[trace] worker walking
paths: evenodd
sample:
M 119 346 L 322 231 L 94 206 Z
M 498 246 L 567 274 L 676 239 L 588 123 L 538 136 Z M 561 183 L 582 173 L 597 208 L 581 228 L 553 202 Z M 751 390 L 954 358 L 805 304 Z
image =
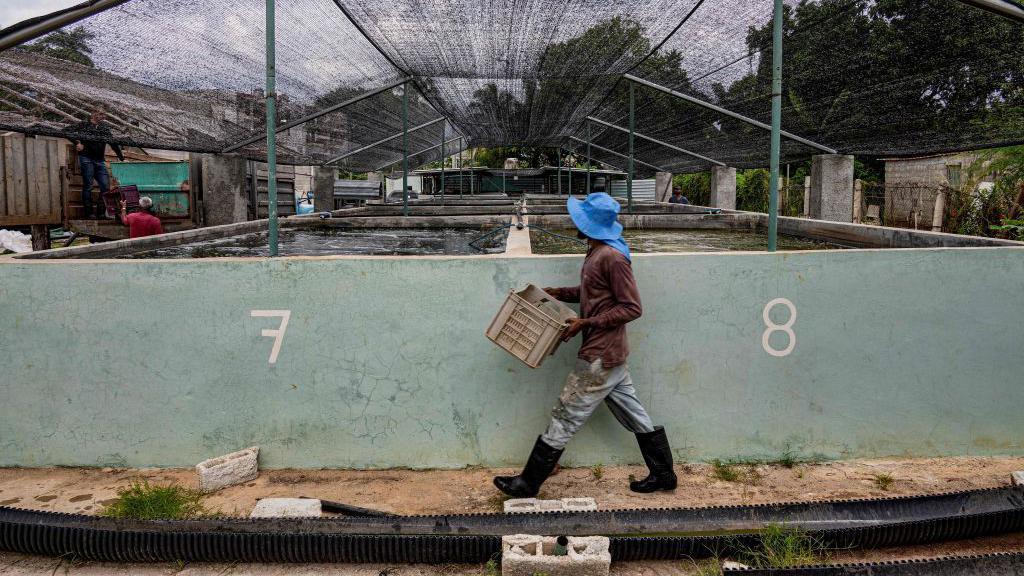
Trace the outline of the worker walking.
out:
M 571 321 L 563 336 L 565 342 L 582 331 L 583 339 L 575 366 L 568 376 L 546 431 L 537 440 L 524 469 L 518 476 L 497 476 L 493 482 L 502 492 L 515 497 L 534 497 L 555 467 L 567 443 L 603 401 L 622 425 L 635 434 L 650 474 L 642 480 L 630 482 L 630 490 L 643 493 L 675 489 L 677 481 L 673 468 L 673 456 L 663 427 L 654 425 L 636 394 L 626 363 L 629 352 L 625 324 L 641 316 L 642 310 L 638 289 L 632 271 L 629 249 L 622 237 L 622 225 L 616 220 L 621 205 L 606 193 L 591 193 L 583 201 L 569 197 L 568 211 L 580 237 L 587 239 L 589 248 L 583 264 L 580 286 L 544 289 L 560 301 L 581 303 L 580 317 Z
M 102 203 L 103 195 L 109 190 L 109 175 L 105 161 L 106 147 L 112 138 L 111 131 L 105 122 L 106 114 L 100 107 L 92 111 L 89 119 L 69 127 L 66 130 L 74 136 L 70 139 L 76 146 L 82 178 L 82 200 L 86 218 L 93 218 L 93 203 L 91 191 L 94 179 L 99 188 L 100 195 L 95 207 L 95 216 L 100 219 L 105 213 Z M 123 152 L 117 143 L 109 143 L 119 160 L 124 161 Z
M 129 238 L 136 238 L 160 234 L 163 233 L 161 221 L 153 213 L 153 202 L 150 197 L 144 196 L 139 199 L 139 206 L 141 210 L 127 214 L 127 206 L 125 201 L 120 201 L 120 212 L 121 220 L 125 225 L 129 227 Z

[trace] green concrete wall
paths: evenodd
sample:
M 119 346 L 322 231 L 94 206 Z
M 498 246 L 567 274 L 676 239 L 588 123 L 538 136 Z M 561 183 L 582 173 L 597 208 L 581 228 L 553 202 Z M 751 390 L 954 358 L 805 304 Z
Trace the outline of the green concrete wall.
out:
M 258 443 L 264 467 L 452 467 L 521 463 L 547 418 L 576 349 L 566 345 L 540 369 L 530 370 L 486 340 L 482 333 L 508 290 L 526 283 L 565 285 L 577 278 L 580 257 L 514 258 L 358 258 L 235 260 L 0 262 L 0 465 L 189 466 L 205 458 Z M 636 255 L 634 265 L 645 307 L 644 317 L 630 325 L 633 377 L 656 422 L 665 424 L 680 459 L 776 457 L 785 452 L 831 458 L 894 455 L 1024 454 L 1024 249 L 978 248 L 752 254 Z M 634 440 L 602 409 L 567 449 L 566 464 L 639 462 Z M 778 297 L 790 299 L 798 314 L 792 329 L 797 340 L 789 356 L 771 356 L 763 346 L 765 304 Z M 268 362 L 274 339 L 260 333 L 277 327 L 280 319 L 251 316 L 255 310 L 291 310 L 276 365 Z M 769 334 L 769 347 L 785 350 L 788 338 L 780 331 Z M 771 311 L 772 322 L 785 323 L 789 311 L 781 304 Z

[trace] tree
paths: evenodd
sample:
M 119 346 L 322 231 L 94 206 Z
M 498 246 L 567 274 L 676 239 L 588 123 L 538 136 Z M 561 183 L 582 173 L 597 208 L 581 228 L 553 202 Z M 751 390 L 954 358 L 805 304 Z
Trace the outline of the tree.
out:
M 785 6 L 784 19 L 783 117 L 787 129 L 857 154 L 889 154 L 907 149 L 917 152 L 951 150 L 1018 140 L 1024 131 L 1024 26 L 959 3 L 924 0 L 824 0 L 817 2 L 802 1 L 797 6 Z M 749 51 L 760 54 L 756 70 L 729 86 L 716 88 L 716 96 L 723 105 L 749 115 L 764 116 L 769 100 L 771 80 L 771 22 L 750 29 L 746 38 Z
M 95 39 L 95 34 L 86 30 L 82 25 L 70 30 L 59 30 L 47 35 L 36 41 L 21 47 L 25 50 L 42 54 L 48 57 L 70 61 L 90 67 L 96 67 L 90 56 L 92 50 L 88 43 Z

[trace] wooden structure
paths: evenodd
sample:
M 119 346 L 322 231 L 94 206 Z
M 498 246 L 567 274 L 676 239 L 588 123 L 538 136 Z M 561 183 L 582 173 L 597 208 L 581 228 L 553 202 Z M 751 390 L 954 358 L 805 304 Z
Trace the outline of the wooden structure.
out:
M 34 249 L 48 249 L 49 240 L 47 226 L 62 223 L 63 215 L 62 203 L 67 187 L 67 140 L 47 137 L 28 137 L 19 133 L 6 133 L 0 137 L 0 227 L 21 226 L 31 226 Z

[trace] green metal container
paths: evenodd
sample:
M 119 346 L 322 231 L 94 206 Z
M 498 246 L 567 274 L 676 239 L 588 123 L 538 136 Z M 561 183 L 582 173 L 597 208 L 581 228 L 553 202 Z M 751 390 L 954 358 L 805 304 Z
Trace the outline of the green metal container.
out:
M 190 205 L 190 192 L 182 189 L 182 184 L 189 180 L 189 162 L 111 162 L 111 174 L 122 185 L 136 185 L 141 195 L 149 196 L 154 201 L 154 211 L 159 217 L 180 218 L 189 218 L 191 214 Z

